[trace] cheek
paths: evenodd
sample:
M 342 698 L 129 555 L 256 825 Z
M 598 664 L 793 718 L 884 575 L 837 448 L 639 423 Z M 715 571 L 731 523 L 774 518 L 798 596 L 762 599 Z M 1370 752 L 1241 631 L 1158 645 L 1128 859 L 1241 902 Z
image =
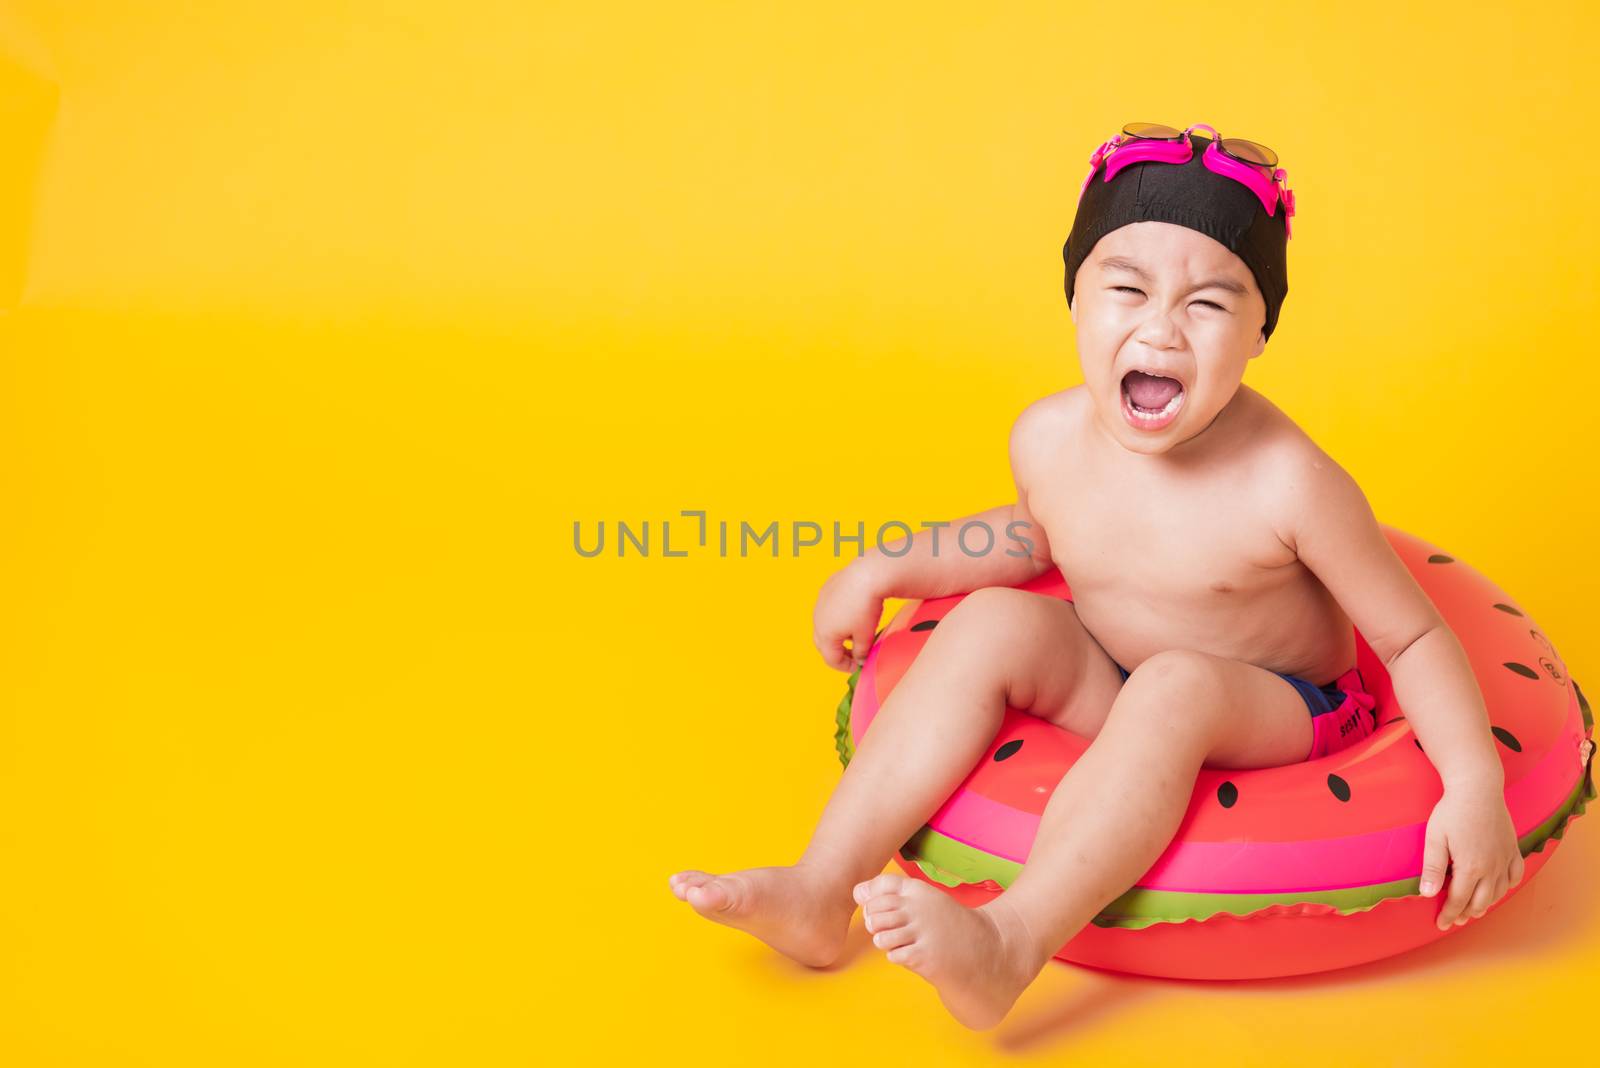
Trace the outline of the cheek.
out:
M 1086 369 L 1093 368 L 1108 371 L 1119 349 L 1119 341 L 1116 335 L 1104 329 L 1080 324 L 1076 334 L 1076 349 Z
M 1241 383 L 1244 366 L 1243 361 L 1234 362 L 1224 355 L 1202 361 L 1193 384 L 1194 399 L 1202 406 L 1226 403 Z

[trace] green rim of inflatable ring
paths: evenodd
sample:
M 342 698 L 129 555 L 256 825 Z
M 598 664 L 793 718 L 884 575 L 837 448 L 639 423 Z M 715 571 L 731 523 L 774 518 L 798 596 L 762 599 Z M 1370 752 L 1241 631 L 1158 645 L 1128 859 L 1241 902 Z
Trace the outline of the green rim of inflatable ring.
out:
M 1095 926 L 1140 929 L 1163 923 L 1201 922 L 1223 913 L 1242 918 L 1264 911 L 1285 908 L 1281 894 L 1207 894 L 1149 890 L 1135 887 L 1114 900 L 1091 921 Z M 900 856 L 920 869 L 930 880 L 944 886 L 984 885 L 997 891 L 1009 887 L 1022 865 L 960 843 L 924 826 L 901 847 Z M 1386 899 L 1419 894 L 1419 877 L 1393 882 L 1325 891 L 1310 891 L 1300 894 L 1297 903 L 1332 907 L 1341 916 L 1370 910 Z M 1523 856 L 1543 850 L 1547 842 L 1561 839 L 1569 822 L 1586 811 L 1587 802 L 1598 796 L 1592 779 L 1592 755 L 1585 763 L 1584 776 L 1553 815 L 1518 840 Z M 854 755 L 849 716 L 861 668 L 857 669 L 848 677 L 846 693 L 836 710 L 835 747 L 845 768 Z M 1593 713 L 1576 679 L 1572 681 L 1587 736 L 1592 735 Z
M 840 757 L 842 766 L 847 767 L 854 754 L 854 749 L 850 727 L 850 715 L 857 682 L 863 669 L 859 666 L 850 675 L 847 682 L 847 691 L 837 708 L 836 717 L 835 747 Z

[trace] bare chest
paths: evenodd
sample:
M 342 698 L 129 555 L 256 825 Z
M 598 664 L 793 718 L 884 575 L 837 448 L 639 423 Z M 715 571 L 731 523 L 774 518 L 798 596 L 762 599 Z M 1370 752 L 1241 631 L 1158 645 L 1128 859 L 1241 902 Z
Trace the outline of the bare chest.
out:
M 1285 568 L 1296 563 L 1294 552 L 1278 538 L 1269 519 L 1255 502 L 1255 488 L 1236 480 L 1221 479 L 1183 485 L 1066 475 L 1059 485 L 1029 498 L 1035 515 L 1044 526 L 1056 562 L 1075 589 L 1106 589 L 1145 603 L 1187 607 L 1244 597 L 1277 584 Z

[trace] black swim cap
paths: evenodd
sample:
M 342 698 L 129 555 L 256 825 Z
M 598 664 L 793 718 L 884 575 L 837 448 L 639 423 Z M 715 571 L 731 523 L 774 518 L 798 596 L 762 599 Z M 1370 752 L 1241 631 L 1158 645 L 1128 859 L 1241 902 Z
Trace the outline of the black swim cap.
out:
M 1066 297 L 1071 305 L 1076 273 L 1097 242 L 1107 234 L 1127 224 L 1142 221 L 1160 221 L 1188 227 L 1212 238 L 1240 257 L 1253 274 L 1267 307 L 1263 334 L 1270 339 L 1287 293 L 1285 216 L 1281 202 L 1274 215 L 1269 218 L 1256 195 L 1239 181 L 1211 172 L 1201 160 L 1209 139 L 1190 133 L 1193 155 L 1185 165 L 1148 161 L 1126 165 L 1110 182 L 1104 181 L 1104 164 L 1096 171 L 1079 204 L 1072 229 L 1063 250 Z

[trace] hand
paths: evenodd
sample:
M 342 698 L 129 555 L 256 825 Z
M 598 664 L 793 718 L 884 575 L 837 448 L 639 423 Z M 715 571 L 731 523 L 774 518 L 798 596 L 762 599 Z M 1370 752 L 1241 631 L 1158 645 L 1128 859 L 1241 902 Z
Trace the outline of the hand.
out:
M 820 591 L 814 612 L 814 641 L 828 665 L 842 671 L 850 671 L 860 667 L 865 660 L 883 611 L 884 598 L 872 581 L 863 560 L 856 560 L 829 578 Z M 842 643 L 848 638 L 852 646 L 847 650 Z
M 1430 816 L 1426 830 L 1421 888 L 1423 896 L 1434 897 L 1444 882 L 1447 861 L 1451 870 L 1449 891 L 1436 921 L 1440 929 L 1446 930 L 1480 916 L 1522 878 L 1525 863 L 1518 847 L 1513 823 L 1504 801 L 1503 793 L 1496 785 L 1448 787 Z

